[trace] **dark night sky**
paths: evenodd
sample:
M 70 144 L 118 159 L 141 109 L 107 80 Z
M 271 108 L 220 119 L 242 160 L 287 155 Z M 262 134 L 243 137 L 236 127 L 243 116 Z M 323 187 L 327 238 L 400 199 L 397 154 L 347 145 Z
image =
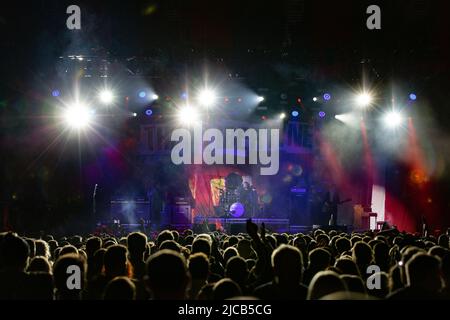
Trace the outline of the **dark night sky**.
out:
M 217 49 L 221 54 L 252 48 L 262 48 L 276 50 L 288 42 L 294 53 L 306 51 L 319 55 L 326 51 L 336 55 L 336 49 L 344 55 L 356 50 L 367 54 L 380 55 L 395 50 L 438 50 L 434 54 L 441 55 L 449 52 L 449 21 L 447 17 L 450 7 L 448 1 L 424 1 L 420 0 L 400 1 L 349 1 L 297 0 L 271 1 L 239 0 L 221 1 L 195 0 L 191 1 L 174 0 L 154 1 L 75 1 L 37 0 L 28 2 L 18 1 L 1 3 L 0 17 L 2 54 L 28 58 L 33 56 L 37 50 L 52 48 L 58 55 L 70 42 L 73 34 L 65 29 L 65 9 L 69 4 L 78 3 L 82 10 L 82 30 L 79 35 L 84 39 L 102 45 L 118 55 L 130 55 L 149 52 L 156 47 L 171 49 L 188 46 L 204 50 Z M 382 31 L 368 31 L 365 27 L 365 7 L 378 2 L 382 9 Z M 143 14 L 152 5 L 156 9 L 150 14 Z
M 55 59 L 60 55 L 87 51 L 92 47 L 103 48 L 116 57 L 124 58 L 136 55 L 151 55 L 160 49 L 162 54 L 178 62 L 183 60 L 190 49 L 194 49 L 199 58 L 224 57 L 229 65 L 235 69 L 259 62 L 263 65 L 269 61 L 266 55 L 259 60 L 244 54 L 249 49 L 259 52 L 266 51 L 270 53 L 273 62 L 282 57 L 282 52 L 288 52 L 291 59 L 309 66 L 346 67 L 346 74 L 340 74 L 338 80 L 350 82 L 358 73 L 358 63 L 364 58 L 368 58 L 381 76 L 387 79 L 396 76 L 409 80 L 420 81 L 421 86 L 429 86 L 440 106 L 448 97 L 437 98 L 448 80 L 450 49 L 450 2 L 445 0 L 368 1 L 364 0 L 331 1 L 317 0 L 289 0 L 275 1 L 239 0 L 217 1 L 199 0 L 187 1 L 183 0 L 85 1 L 36 0 L 32 1 L 2 1 L 0 5 L 0 91 L 7 95 L 28 91 L 24 88 L 36 82 L 36 74 L 44 77 L 52 72 Z M 65 27 L 67 5 L 75 3 L 81 6 L 82 12 L 82 30 L 78 32 L 68 31 Z M 370 31 L 365 28 L 365 9 L 370 4 L 379 4 L 382 9 L 382 30 Z M 147 8 L 155 8 L 150 14 L 144 14 Z
M 400 79 L 423 89 L 434 101 L 433 105 L 442 109 L 440 119 L 444 124 L 450 118 L 448 108 L 441 107 L 448 99 L 450 43 L 450 2 L 443 0 L 428 1 L 420 0 L 388 1 L 349 0 L 345 1 L 305 0 L 288 0 L 274 1 L 240 0 L 218 1 L 198 0 L 188 1 L 182 0 L 82 1 L 36 0 L 32 1 L 1 1 L 0 6 L 0 92 L 4 99 L 13 99 L 31 90 L 32 86 L 52 76 L 57 56 L 70 54 L 89 53 L 91 48 L 99 48 L 122 60 L 132 56 L 150 56 L 158 54 L 175 63 L 182 63 L 194 49 L 197 60 L 224 58 L 226 66 L 241 73 L 250 66 L 254 66 L 251 72 L 266 69 L 265 65 L 286 59 L 310 68 L 311 72 L 326 77 L 330 74 L 321 74 L 322 70 L 340 70 L 329 80 L 352 84 L 360 80 L 360 62 L 364 59 L 370 62 L 369 69 L 376 71 L 384 81 Z M 366 7 L 371 4 L 379 4 L 382 10 L 382 30 L 370 31 L 365 27 Z M 66 29 L 66 7 L 71 4 L 78 4 L 82 11 L 82 30 L 74 32 Z M 248 54 L 249 48 L 254 54 Z

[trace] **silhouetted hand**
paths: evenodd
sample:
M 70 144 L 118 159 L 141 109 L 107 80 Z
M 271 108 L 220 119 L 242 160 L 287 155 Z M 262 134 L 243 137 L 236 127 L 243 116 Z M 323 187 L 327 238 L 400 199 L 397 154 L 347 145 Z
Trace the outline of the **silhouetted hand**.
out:
M 254 223 L 253 223 L 251 219 L 248 219 L 246 223 L 246 227 L 247 233 L 251 236 L 249 237 L 254 238 L 258 236 L 258 226 Z
M 214 252 L 218 251 L 218 241 L 215 235 L 213 234 L 210 235 L 210 236 L 212 240 L 212 249 Z
M 264 240 L 266 236 L 266 231 L 265 224 L 263 221 L 260 229 L 261 231 L 261 238 Z

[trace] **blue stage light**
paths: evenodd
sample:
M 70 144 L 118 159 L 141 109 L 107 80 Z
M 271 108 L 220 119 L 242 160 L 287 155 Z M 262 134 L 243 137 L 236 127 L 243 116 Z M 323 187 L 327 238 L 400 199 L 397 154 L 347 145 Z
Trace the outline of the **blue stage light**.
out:
M 324 100 L 327 101 L 331 100 L 331 94 L 327 93 L 326 92 L 323 96 Z
M 411 101 L 415 101 L 417 98 L 417 97 L 415 93 L 411 93 L 409 96 L 409 98 Z
M 297 111 L 292 111 L 291 115 L 294 117 L 298 117 L 299 116 L 299 112 Z
M 60 91 L 56 89 L 52 91 L 52 95 L 53 97 L 57 97 L 60 96 Z
M 153 113 L 154 112 L 150 109 L 147 109 L 145 112 L 145 113 L 147 116 L 151 116 Z
M 140 91 L 138 94 L 139 97 L 141 98 L 145 98 L 147 94 L 145 91 Z
M 318 115 L 319 115 L 320 118 L 324 118 L 326 115 L 327 114 L 323 111 L 320 111 Z

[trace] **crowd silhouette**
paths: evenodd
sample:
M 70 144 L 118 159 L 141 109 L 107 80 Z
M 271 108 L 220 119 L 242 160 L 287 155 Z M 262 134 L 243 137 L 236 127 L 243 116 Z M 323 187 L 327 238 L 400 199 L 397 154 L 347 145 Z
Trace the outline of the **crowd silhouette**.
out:
M 450 254 L 448 233 L 433 236 L 404 233 L 394 229 L 361 233 L 346 233 L 334 230 L 327 231 L 318 229 L 306 234 L 273 233 L 266 230 L 264 224 L 259 227 L 249 220 L 246 233 L 231 235 L 218 231 L 195 234 L 191 229 L 183 232 L 164 230 L 153 236 L 138 232 L 116 237 L 109 234 L 89 235 L 84 237 L 77 235 L 55 239 L 52 235 L 44 235 L 37 239 L 10 232 L 0 233 L 0 300 L 31 300 L 218 300 L 243 298 L 267 300 L 307 300 L 328 299 L 332 300 L 375 299 L 410 300 L 417 299 L 450 299 Z M 68 269 L 74 266 L 80 271 L 80 286 L 75 287 L 68 285 L 71 275 Z

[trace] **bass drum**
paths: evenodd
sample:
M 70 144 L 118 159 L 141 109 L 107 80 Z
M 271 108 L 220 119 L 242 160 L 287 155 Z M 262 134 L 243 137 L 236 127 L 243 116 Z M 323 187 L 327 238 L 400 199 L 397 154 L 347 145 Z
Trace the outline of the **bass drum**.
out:
M 243 216 L 245 212 L 244 205 L 238 202 L 236 202 L 231 205 L 229 210 L 230 214 L 233 218 L 239 218 Z

